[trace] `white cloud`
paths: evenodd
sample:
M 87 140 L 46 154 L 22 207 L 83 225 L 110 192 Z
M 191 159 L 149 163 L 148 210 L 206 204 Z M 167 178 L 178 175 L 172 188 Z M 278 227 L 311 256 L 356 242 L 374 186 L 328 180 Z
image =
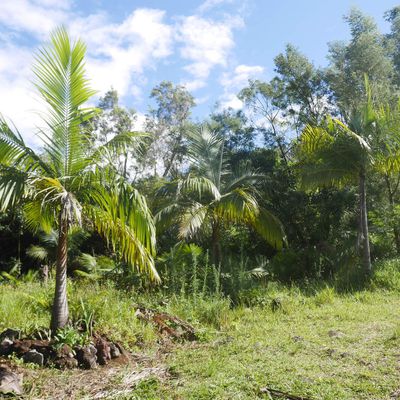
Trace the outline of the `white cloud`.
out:
M 71 5 L 71 1 L 43 0 L 2 0 L 0 3 L 0 23 L 18 32 L 28 32 L 35 35 L 38 38 L 43 39 L 48 33 L 54 27 L 67 21 L 69 15 L 68 11 Z
M 173 28 L 164 22 L 165 11 L 152 9 L 136 9 L 120 24 L 108 24 L 106 18 L 103 14 L 92 15 L 88 18 L 77 20 L 71 25 L 71 31 L 81 37 L 84 33 L 88 48 L 88 60 L 87 64 L 88 74 L 93 81 L 93 86 L 101 92 L 106 92 L 112 85 L 122 96 L 138 92 L 138 87 L 132 79 L 142 80 L 141 76 L 146 68 L 153 68 L 156 61 L 171 55 L 173 40 Z
M 44 106 L 39 102 L 32 89 L 32 84 L 30 83 L 33 78 L 30 67 L 33 59 L 31 51 L 8 44 L 0 49 L 0 87 L 3 94 L 0 98 L 0 107 L 1 113 L 10 123 L 10 119 L 24 135 L 30 145 L 36 145 L 40 142 L 35 134 L 35 126 L 41 125 L 41 120 L 37 113 L 39 111 L 44 112 Z
M 41 120 L 31 111 L 43 107 L 34 97 L 31 69 L 33 49 L 18 45 L 19 33 L 30 34 L 40 40 L 48 39 L 48 31 L 60 23 L 65 23 L 73 37 L 84 37 L 88 47 L 87 68 L 92 87 L 102 93 L 113 87 L 118 90 L 120 95 L 139 96 L 141 92 L 140 84 L 144 82 L 143 74 L 147 68 L 154 68 L 157 62 L 172 53 L 173 35 L 173 27 L 163 22 L 165 15 L 165 11 L 152 9 L 136 9 L 121 23 L 110 23 L 106 15 L 102 13 L 94 14 L 84 17 L 71 14 L 70 3 L 56 0 L 0 0 L 0 24 L 7 28 L 0 38 L 4 43 L 0 50 L 0 90 L 8 95 L 0 97 L 0 111 L 14 121 L 31 143 L 37 140 L 32 134 L 34 128 Z M 16 36 L 9 33 L 16 32 Z
M 84 16 L 76 10 L 77 0 L 0 0 L 0 90 L 7 95 L 0 97 L 0 111 L 15 122 L 32 144 L 38 140 L 32 135 L 40 121 L 34 110 L 43 110 L 43 106 L 35 96 L 32 80 L 31 66 L 33 59 L 33 46 L 48 39 L 49 32 L 56 26 L 65 24 L 73 37 L 82 37 L 87 44 L 87 68 L 92 87 L 101 94 L 113 87 L 117 90 L 122 98 L 130 96 L 141 99 L 143 87 L 146 83 L 145 73 L 149 70 L 153 70 L 176 50 L 176 56 L 183 65 L 185 76 L 181 83 L 186 85 L 188 90 L 194 91 L 206 86 L 212 71 L 216 68 L 228 69 L 231 62 L 232 52 L 235 45 L 234 31 L 243 26 L 243 21 L 240 17 L 224 16 L 217 20 L 197 15 L 176 17 L 173 23 L 167 21 L 167 16 L 164 10 L 145 8 L 134 9 L 120 22 L 111 21 L 107 12 L 97 12 Z M 241 81 L 249 72 L 239 65 L 234 75 L 225 74 L 225 80 Z M 235 0 L 207 0 L 201 6 L 198 13 Z M 28 38 L 30 45 L 26 45 Z
M 223 110 L 224 109 L 231 108 L 235 110 L 240 110 L 243 106 L 243 102 L 238 98 L 236 94 L 227 94 L 222 97 L 221 103 L 220 101 L 219 105 L 219 109 Z
M 223 74 L 220 82 L 224 88 L 224 93 L 220 100 L 220 108 L 222 109 L 226 108 L 241 109 L 243 105 L 240 99 L 238 99 L 237 94 L 241 89 L 247 85 L 249 79 L 253 79 L 262 76 L 264 69 L 263 67 L 257 65 L 253 66 L 241 64 L 241 65 L 236 66 L 234 70 L 230 73 L 226 72 Z
M 205 0 L 198 8 L 198 12 L 201 13 L 208 11 L 211 9 L 224 4 L 230 4 L 234 2 L 234 0 Z
M 221 80 L 221 84 L 226 88 L 240 89 L 247 84 L 249 79 L 259 76 L 264 72 L 264 68 L 258 65 L 254 66 L 244 65 L 243 64 L 237 66 L 232 73 L 224 73 Z
M 223 67 L 227 65 L 230 52 L 235 44 L 233 36 L 233 29 L 243 26 L 243 21 L 239 18 L 228 18 L 223 21 L 219 22 L 193 15 L 181 19 L 181 23 L 178 28 L 178 41 L 183 44 L 180 50 L 181 57 L 190 63 L 183 68 L 193 77 L 187 81 L 186 86 L 191 86 L 193 90 L 204 87 L 212 69 L 217 66 Z

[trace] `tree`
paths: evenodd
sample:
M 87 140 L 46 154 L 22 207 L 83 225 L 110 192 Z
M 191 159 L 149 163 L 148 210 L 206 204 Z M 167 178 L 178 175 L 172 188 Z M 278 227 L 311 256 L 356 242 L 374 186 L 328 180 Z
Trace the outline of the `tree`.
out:
M 184 134 L 190 123 L 189 119 L 191 111 L 195 104 L 193 96 L 188 92 L 184 86 L 174 86 L 171 82 L 163 81 L 152 90 L 150 97 L 155 100 L 157 107 L 150 110 L 150 114 L 147 119 L 146 127 L 146 131 L 150 132 L 152 136 L 145 159 L 152 158 L 155 165 L 155 169 L 161 172 L 156 171 L 155 175 L 159 174 L 163 177 L 167 177 L 172 171 L 177 169 L 181 163 L 184 152 Z M 162 160 L 162 165 L 157 166 Z
M 293 127 L 297 130 L 301 129 L 308 123 L 312 122 L 318 124 L 322 117 L 329 112 L 329 105 L 327 101 L 328 88 L 324 79 L 324 74 L 323 70 L 316 68 L 295 46 L 288 44 L 284 52 L 275 57 L 275 71 L 278 75 L 273 79 L 276 81 L 275 86 L 280 87 L 280 96 L 277 98 L 278 104 L 285 113 L 293 119 Z
M 268 83 L 257 80 L 251 81 L 250 79 L 248 87 L 242 89 L 238 96 L 250 110 L 252 114 L 253 125 L 258 125 L 258 129 L 264 133 L 264 137 L 265 143 L 278 149 L 282 160 L 287 166 L 288 162 L 288 151 L 286 138 L 286 134 L 290 127 L 288 120 L 284 118 L 279 100 L 282 95 L 282 87 L 275 79 Z M 256 121 L 261 119 L 261 123 Z
M 212 131 L 217 132 L 225 139 L 225 145 L 227 149 L 232 152 L 249 152 L 255 149 L 256 128 L 249 124 L 246 116 L 243 110 L 233 110 L 231 107 L 220 112 L 214 112 L 211 116 L 210 126 Z
M 353 8 L 345 18 L 350 28 L 351 38 L 350 42 L 334 42 L 329 45 L 329 56 L 330 64 L 326 71 L 326 79 L 332 91 L 332 100 L 336 105 L 344 121 L 348 122 L 364 100 L 364 76 L 367 75 L 376 98 L 381 104 L 392 101 L 395 94 L 393 83 L 394 71 L 390 48 L 386 39 L 379 31 L 373 19 L 363 14 L 360 10 Z
M 104 144 L 115 136 L 119 134 L 133 131 L 136 118 L 135 111 L 133 110 L 129 110 L 119 105 L 119 99 L 117 91 L 114 89 L 110 89 L 104 96 L 99 99 L 98 107 L 100 111 L 93 119 L 94 138 L 101 144 Z M 130 178 L 129 169 L 130 165 L 137 155 L 138 145 L 133 148 L 126 150 L 121 156 L 116 159 L 109 160 L 119 173 L 126 179 Z
M 156 221 L 161 229 L 174 223 L 178 226 L 180 239 L 189 239 L 201 232 L 209 236 L 211 241 L 213 261 L 217 266 L 221 261 L 221 235 L 224 224 L 238 223 L 253 226 L 265 240 L 278 249 L 282 248 L 285 238 L 282 226 L 278 219 L 265 209 L 260 207 L 257 200 L 256 184 L 263 177 L 243 166 L 234 172 L 231 168 L 226 158 L 225 139 L 204 126 L 192 130 L 188 135 L 188 151 L 191 164 L 190 173 L 184 178 L 166 183 L 159 193 L 163 197 L 167 195 L 171 202 L 159 211 L 156 216 Z
M 400 143 L 399 139 L 400 123 L 400 102 L 395 105 L 377 106 L 375 112 L 374 131 L 370 139 L 374 155 L 374 169 L 381 178 L 382 176 L 386 190 L 389 209 L 387 225 L 391 227 L 397 252 L 400 255 L 400 231 L 398 225 L 398 218 L 396 218 L 396 204 L 395 200 L 398 193 L 400 181 Z
M 308 188 L 333 185 L 340 187 L 349 184 L 357 183 L 359 192 L 359 229 L 363 264 L 366 275 L 370 274 L 372 269 L 371 264 L 366 196 L 366 181 L 367 171 L 371 164 L 371 148 L 365 139 L 374 121 L 374 114 L 369 101 L 362 111 L 353 116 L 348 126 L 337 119 L 327 117 L 325 122 L 317 126 L 307 125 L 301 136 L 298 151 L 301 182 L 303 187 Z
M 51 42 L 37 53 L 34 69 L 36 80 L 35 84 L 48 109 L 45 119 L 46 129 L 40 130 L 43 141 L 43 154 L 39 155 L 26 145 L 20 133 L 11 129 L 3 118 L 0 122 L 0 204 L 2 210 L 22 203 L 26 225 L 33 229 L 48 232 L 56 225 L 58 232 L 55 293 L 52 311 L 51 326 L 53 334 L 68 323 L 67 281 L 68 245 L 68 231 L 75 225 L 85 224 L 97 231 L 120 253 L 128 264 L 148 273 L 155 279 L 159 278 L 154 266 L 155 233 L 151 215 L 144 198 L 103 162 L 105 153 L 124 151 L 135 135 L 126 133 L 119 134 L 101 146 L 93 149 L 88 133 L 82 130 L 82 124 L 90 120 L 97 111 L 83 106 L 95 92 L 89 87 L 84 68 L 85 44 L 80 40 L 72 43 L 65 29 L 59 27 L 51 36 Z

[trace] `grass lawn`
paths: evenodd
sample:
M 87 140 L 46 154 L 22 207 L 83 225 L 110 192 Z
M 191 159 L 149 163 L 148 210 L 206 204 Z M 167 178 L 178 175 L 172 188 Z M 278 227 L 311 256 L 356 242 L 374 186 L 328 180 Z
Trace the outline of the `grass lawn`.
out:
M 151 300 L 120 294 L 109 289 L 72 288 L 71 293 L 71 305 L 80 304 L 80 299 L 97 309 L 98 329 L 119 339 L 137 355 L 136 361 L 128 366 L 113 366 L 92 371 L 64 371 L 23 367 L 28 399 L 41 399 L 56 398 L 63 392 L 63 398 L 76 399 L 104 398 L 109 399 L 274 399 L 260 389 L 267 387 L 311 399 L 400 399 L 400 319 L 398 313 L 400 306 L 400 294 L 376 290 L 340 295 L 328 287 L 308 296 L 295 289 L 274 289 L 266 292 L 262 306 L 229 308 L 226 301 L 218 300 L 211 301 L 175 299 L 160 307 L 192 322 L 199 329 L 200 340 L 195 342 L 160 344 L 152 328 L 132 318 L 134 302 Z M 19 327 L 27 330 L 38 324 L 46 323 L 46 299 L 52 291 L 31 284 L 16 287 L 0 286 L 0 328 Z M 13 303 L 18 306 L 17 313 L 9 314 Z M 35 311 L 28 323 L 23 317 Z M 33 298 L 39 298 L 43 304 L 39 307 Z

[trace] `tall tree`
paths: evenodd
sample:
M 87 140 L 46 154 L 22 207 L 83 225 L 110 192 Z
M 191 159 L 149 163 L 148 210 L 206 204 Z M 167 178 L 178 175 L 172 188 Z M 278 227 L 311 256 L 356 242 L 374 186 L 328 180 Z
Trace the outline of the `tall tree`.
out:
M 325 75 L 333 94 L 332 99 L 336 104 L 343 119 L 348 122 L 364 100 L 364 75 L 368 76 L 376 98 L 381 104 L 392 101 L 396 96 L 393 85 L 394 67 L 385 36 L 380 33 L 373 19 L 363 14 L 360 10 L 353 8 L 345 18 L 350 30 L 351 38 L 349 42 L 334 42 L 329 45 L 329 57 L 330 63 Z
M 329 103 L 327 102 L 328 88 L 324 80 L 324 74 L 322 70 L 317 68 L 310 62 L 308 58 L 292 45 L 288 44 L 284 52 L 275 57 L 275 72 L 277 73 L 275 86 L 280 87 L 280 95 L 278 98 L 278 104 L 287 116 L 291 116 L 293 120 L 293 127 L 297 130 L 302 129 L 308 123 L 313 123 L 318 124 L 322 117 L 330 111 Z
M 91 147 L 91 141 L 86 132 L 82 131 L 82 124 L 92 119 L 97 111 L 83 106 L 95 92 L 89 87 L 84 68 L 85 44 L 80 40 L 72 43 L 65 29 L 59 27 L 51 36 L 51 42 L 37 54 L 34 69 L 37 88 L 48 109 L 45 119 L 46 128 L 41 131 L 43 142 L 43 155 L 39 155 L 26 145 L 21 135 L 10 128 L 3 118 L 0 122 L 0 203 L 2 211 L 18 203 L 23 204 L 24 216 L 28 227 L 49 232 L 53 226 L 57 226 L 58 236 L 56 271 L 56 282 L 51 323 L 53 333 L 68 324 L 67 279 L 68 232 L 72 226 L 84 223 L 96 230 L 120 252 L 128 264 L 150 274 L 155 279 L 159 278 L 154 266 L 155 234 L 151 214 L 143 197 L 103 162 L 105 153 L 124 151 L 135 135 L 126 133 L 117 135 L 109 141 L 96 148 Z
M 301 182 L 304 188 L 333 185 L 340 186 L 357 183 L 359 192 L 359 228 L 361 247 L 361 254 L 366 275 L 370 274 L 372 269 L 371 264 L 366 193 L 366 184 L 367 172 L 371 165 L 372 159 L 370 146 L 364 138 L 372 128 L 375 117 L 369 101 L 360 113 L 354 114 L 348 126 L 338 120 L 328 117 L 324 123 L 317 126 L 307 125 L 301 136 L 298 150 Z
M 190 124 L 190 117 L 191 111 L 195 104 L 193 96 L 187 91 L 185 87 L 180 85 L 174 86 L 172 82 L 167 81 L 163 81 L 153 89 L 150 96 L 156 103 L 156 108 L 150 110 L 150 113 L 147 118 L 146 130 L 152 134 L 147 153 L 145 157 L 148 163 L 149 157 L 153 159 L 157 175 L 167 177 L 172 171 L 177 169 L 181 164 L 185 148 L 184 143 L 184 137 L 185 131 Z

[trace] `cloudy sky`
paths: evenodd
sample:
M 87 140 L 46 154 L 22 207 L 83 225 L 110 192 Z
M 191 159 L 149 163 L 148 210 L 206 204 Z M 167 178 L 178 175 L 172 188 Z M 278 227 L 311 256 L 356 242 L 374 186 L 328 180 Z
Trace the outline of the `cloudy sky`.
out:
M 0 0 L 0 112 L 6 117 L 12 119 L 29 141 L 33 141 L 34 126 L 39 124 L 35 110 L 41 110 L 41 104 L 35 96 L 31 81 L 31 67 L 34 51 L 46 40 L 51 29 L 58 25 L 64 24 L 73 36 L 80 36 L 88 45 L 87 69 L 93 85 L 100 95 L 111 87 L 117 89 L 125 105 L 145 114 L 150 103 L 149 96 L 150 89 L 164 79 L 186 85 L 195 97 L 198 105 L 195 112 L 197 118 L 204 118 L 218 102 L 221 106 L 241 107 L 235 95 L 248 79 L 258 77 L 268 79 L 273 75 L 273 58 L 290 42 L 297 46 L 318 65 L 324 65 L 328 41 L 349 38 L 342 16 L 354 5 L 376 18 L 382 30 L 388 30 L 382 17 L 384 11 L 396 5 L 397 1 L 383 0 L 327 0 L 309 0 L 111 0 Z

